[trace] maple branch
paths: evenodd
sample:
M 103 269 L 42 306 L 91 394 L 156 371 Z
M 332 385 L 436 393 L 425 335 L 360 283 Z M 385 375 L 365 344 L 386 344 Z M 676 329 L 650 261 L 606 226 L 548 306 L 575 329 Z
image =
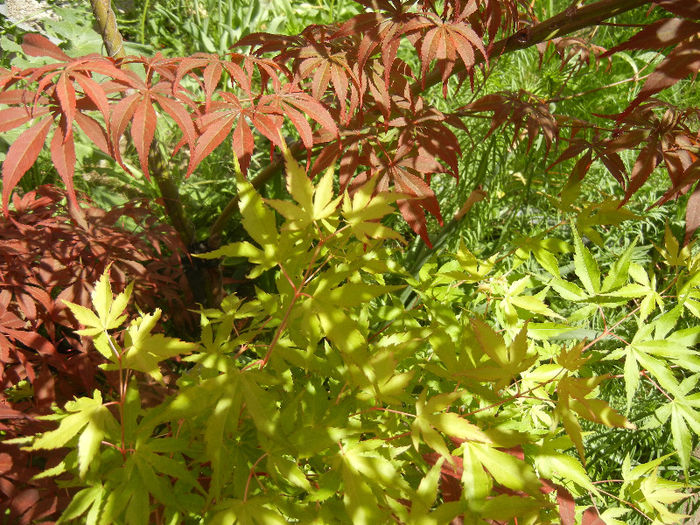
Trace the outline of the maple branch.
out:
M 195 230 L 193 225 L 185 213 L 179 193 L 179 188 L 168 174 L 167 165 L 164 155 L 160 151 L 156 143 L 149 153 L 148 161 L 149 165 L 149 172 L 156 182 L 161 195 L 166 213 L 173 227 L 177 232 L 186 249 L 190 251 L 191 246 L 195 240 Z
M 158 140 L 154 137 L 152 146 L 149 151 L 148 158 L 149 170 L 159 189 L 167 217 L 180 238 L 187 252 L 182 259 L 187 281 L 196 300 L 209 305 L 216 304 L 215 299 L 221 284 L 216 276 L 209 275 L 199 260 L 192 261 L 189 255 L 197 250 L 195 246 L 196 238 L 195 228 L 191 220 L 185 212 L 179 193 L 179 187 L 169 174 L 167 158 L 160 149 Z M 104 43 L 109 56 L 114 59 L 121 59 L 125 57 L 124 41 L 117 25 L 116 16 L 111 7 L 111 0 L 91 0 L 92 9 Z
M 194 227 L 186 215 L 180 199 L 178 187 L 167 174 L 167 163 L 164 156 L 160 151 L 156 142 L 149 152 L 149 169 L 159 188 L 166 212 L 172 225 L 177 232 L 184 245 L 189 249 L 195 239 Z M 109 56 L 115 59 L 120 59 L 126 56 L 123 38 L 117 25 L 116 16 L 111 6 L 111 0 L 91 0 L 92 10 Z
M 560 13 L 542 22 L 521 30 L 508 37 L 498 41 L 492 47 L 491 55 L 495 56 L 530 47 L 539 43 L 569 34 L 583 28 L 599 24 L 605 20 L 650 3 L 653 0 L 601 0 L 592 4 L 579 8 L 572 6 Z M 234 196 L 210 228 L 207 244 L 210 249 L 217 249 L 221 243 L 221 235 L 227 222 L 238 210 L 238 197 Z M 249 182 L 257 189 L 281 172 L 284 164 L 282 157 L 278 157 Z M 424 84 L 418 83 L 413 87 L 413 94 L 417 95 L 442 81 L 442 72 L 436 68 L 426 78 Z M 304 149 L 300 140 L 289 146 L 295 158 L 299 158 Z M 455 64 L 453 73 L 465 72 L 464 63 Z M 478 55 L 474 57 L 477 65 L 484 61 L 482 56 Z
M 111 58 L 120 59 L 126 57 L 123 38 L 118 28 L 114 11 L 112 10 L 110 0 L 91 0 L 92 10 L 108 54 Z

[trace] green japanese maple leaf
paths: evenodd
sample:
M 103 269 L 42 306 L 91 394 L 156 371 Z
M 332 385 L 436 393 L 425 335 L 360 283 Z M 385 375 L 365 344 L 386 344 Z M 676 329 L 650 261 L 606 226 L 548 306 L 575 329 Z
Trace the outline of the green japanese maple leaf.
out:
M 460 440 L 475 440 L 487 443 L 493 442 L 479 427 L 471 423 L 464 418 L 453 412 L 449 412 L 445 410 L 463 394 L 459 391 L 436 395 L 426 401 L 427 391 L 423 390 L 416 403 L 416 415 L 411 426 L 411 437 L 414 447 L 418 449 L 421 441 L 451 462 L 451 454 L 439 432 Z
M 658 470 L 654 469 L 652 473 L 641 482 L 641 491 L 644 496 L 646 504 L 656 512 L 661 523 L 666 524 L 674 524 L 684 517 L 683 515 L 674 513 L 668 510 L 668 506 L 681 500 L 687 498 L 690 494 L 679 492 L 687 488 L 681 483 L 668 480 L 658 477 Z
M 556 410 L 562 420 L 565 430 L 574 443 L 581 459 L 585 462 L 585 456 L 581 428 L 578 417 L 610 427 L 616 427 L 632 429 L 636 429 L 635 425 L 629 422 L 626 418 L 610 407 L 606 401 L 590 397 L 601 382 L 608 378 L 604 376 L 597 376 L 586 378 L 576 378 L 567 376 L 560 380 L 557 386 L 558 399 Z
M 473 353 L 477 359 L 481 356 L 489 358 L 473 369 L 461 371 L 464 375 L 483 381 L 494 381 L 497 388 L 501 388 L 509 383 L 512 379 L 531 366 L 537 358 L 536 354 L 528 354 L 527 325 L 523 327 L 511 343 L 507 345 L 502 335 L 494 330 L 484 321 L 477 319 L 471 319 L 471 327 L 474 333 Z
M 146 314 L 132 321 L 125 334 L 125 349 L 122 361 L 122 366 L 148 374 L 156 380 L 162 382 L 162 375 L 159 368 L 158 363 L 169 358 L 191 352 L 197 348 L 197 344 L 185 342 L 175 338 L 167 337 L 161 334 L 151 334 L 161 316 L 161 309 L 157 309 L 151 314 Z
M 109 280 L 110 265 L 108 266 L 94 287 L 91 297 L 94 311 L 81 305 L 75 304 L 68 301 L 63 301 L 84 328 L 76 332 L 80 335 L 92 337 L 96 349 L 106 358 L 113 361 L 118 359 L 115 344 L 110 340 L 107 332 L 122 325 L 127 317 L 124 313 L 133 289 L 133 283 L 129 284 L 123 292 L 114 297 Z
M 562 240 L 554 238 L 544 238 L 540 236 L 516 239 L 515 243 L 518 247 L 515 254 L 516 262 L 516 266 L 528 260 L 531 253 L 544 269 L 555 277 L 560 277 L 559 265 L 555 254 L 564 253 L 569 253 L 571 249 L 570 245 L 566 242 Z
M 687 477 L 690 465 L 692 450 L 693 434 L 700 435 L 700 393 L 696 393 L 698 380 L 700 379 L 700 374 L 695 374 L 686 378 L 668 392 L 674 396 L 672 401 L 662 405 L 656 409 L 653 415 L 648 418 L 644 426 L 645 429 L 651 429 L 667 423 L 670 417 L 671 423 L 671 430 L 674 447 L 679 457 L 681 465 Z
M 373 195 L 377 182 L 377 177 L 373 177 L 353 193 L 352 198 L 346 190 L 342 203 L 342 213 L 353 233 L 361 242 L 366 243 L 371 239 L 390 239 L 404 240 L 398 233 L 382 225 L 379 220 L 392 213 L 394 209 L 391 204 L 407 196 L 402 194 L 383 192 Z
M 340 468 L 344 485 L 343 499 L 348 513 L 354 523 L 371 525 L 375 523 L 384 523 L 389 518 L 381 503 L 389 498 L 395 501 L 399 498 L 411 497 L 412 491 L 399 469 L 401 462 L 394 457 L 399 452 L 388 446 L 383 440 L 377 439 L 361 440 L 349 439 L 343 441 L 335 462 Z
M 290 229 L 297 230 L 303 229 L 310 224 L 327 219 L 334 214 L 343 196 L 333 199 L 333 165 L 329 168 L 321 179 L 317 187 L 315 187 L 303 169 L 294 158 L 289 150 L 285 148 L 284 153 L 287 176 L 286 181 L 288 191 L 296 203 L 280 200 L 267 200 L 266 202 L 287 219 L 287 225 Z
M 550 309 L 539 296 L 521 295 L 527 288 L 532 286 L 532 281 L 530 277 L 526 276 L 510 284 L 506 290 L 500 303 L 505 315 L 505 321 L 510 326 L 515 326 L 519 318 L 518 312 L 515 307 L 522 309 L 531 314 L 564 319 L 563 317 Z
M 101 393 L 95 389 L 92 398 L 82 397 L 66 403 L 65 408 L 66 413 L 55 416 L 47 416 L 46 419 L 60 420 L 59 427 L 52 431 L 46 432 L 34 441 L 29 450 L 50 449 L 55 449 L 67 446 L 77 435 L 78 439 L 77 445 L 79 473 L 81 477 L 85 476 L 90 465 L 97 455 L 101 443 L 106 435 L 118 435 L 119 425 L 103 402 Z

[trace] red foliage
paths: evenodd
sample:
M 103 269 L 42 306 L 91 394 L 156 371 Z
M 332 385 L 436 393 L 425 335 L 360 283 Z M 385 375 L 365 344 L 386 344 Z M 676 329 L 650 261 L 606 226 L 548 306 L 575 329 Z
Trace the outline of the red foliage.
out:
M 101 373 L 96 366 L 103 361 L 98 353 L 89 349 L 74 332 L 80 327 L 61 300 L 66 300 L 88 306 L 92 285 L 112 261 L 112 281 L 118 288 L 133 280 L 135 301 L 143 309 L 153 309 L 160 304 L 168 304 L 166 312 L 186 312 L 180 293 L 182 279 L 174 232 L 169 228 L 157 224 L 145 206 L 129 204 L 107 212 L 84 203 L 83 215 L 75 213 L 61 203 L 64 193 L 50 187 L 44 186 L 23 196 L 14 195 L 14 208 L 5 219 L 0 219 L 0 408 L 0 428 L 8 438 L 32 434 L 46 427 L 34 417 L 50 412 L 51 403 L 63 404 L 77 395 L 90 394 L 97 386 Z M 29 480 L 63 455 L 54 452 L 28 454 L 13 446 L 0 443 L 0 515 L 9 509 L 12 523 L 27 523 L 50 514 L 65 505 L 66 492 L 58 493 L 54 480 Z M 132 224 L 121 224 L 127 218 Z
M 527 2 L 512 0 L 448 0 L 438 10 L 434 2 L 409 0 L 360 0 L 369 9 L 338 26 L 311 26 L 295 37 L 255 33 L 237 43 L 252 48 L 248 54 L 233 52 L 225 58 L 204 54 L 181 58 L 131 56 L 118 61 L 95 55 L 73 59 L 40 35 L 27 35 L 23 48 L 30 55 L 51 57 L 56 62 L 39 68 L 0 70 L 0 103 L 10 106 L 0 112 L 0 132 L 33 122 L 12 145 L 3 164 L 3 206 L 7 215 L 11 191 L 35 161 L 49 135 L 52 160 L 74 202 L 74 124 L 125 168 L 118 146 L 128 127 L 144 174 L 149 175 L 148 157 L 159 118 L 169 117 L 184 134 L 174 151 L 186 145 L 190 154 L 188 175 L 231 134 L 232 149 L 245 172 L 255 148 L 255 132 L 280 148 L 284 122 L 290 122 L 310 155 L 318 152 L 312 174 L 340 159 L 341 188 L 353 188 L 352 178 L 379 177 L 378 192 L 393 188 L 408 195 L 398 206 L 412 229 L 427 241 L 426 210 L 441 222 L 439 206 L 429 183 L 433 174 L 447 172 L 456 176 L 460 147 L 449 126 L 463 126 L 458 116 L 473 112 L 492 116 L 492 130 L 507 123 L 515 127 L 514 141 L 523 129 L 529 144 L 542 132 L 548 148 L 560 135 L 560 119 L 551 116 L 546 102 L 523 92 L 486 95 L 452 116 L 426 106 L 419 93 L 430 82 L 441 81 L 446 94 L 448 80 L 457 73 L 473 82 L 474 68 L 488 65 L 513 38 L 526 42 L 537 23 Z M 591 57 L 608 57 L 620 50 L 673 48 L 648 79 L 634 102 L 615 118 L 618 128 L 610 132 L 585 123 L 577 124 L 559 161 L 584 154 L 572 176 L 582 178 L 593 160 L 600 159 L 625 187 L 628 199 L 644 182 L 653 168 L 663 160 L 672 179 L 668 199 L 688 191 L 700 175 L 671 153 L 696 149 L 697 145 L 670 141 L 660 137 L 668 126 L 650 128 L 650 121 L 634 116 L 648 98 L 700 69 L 699 13 L 684 0 L 664 0 L 656 3 L 673 16 L 643 27 L 635 36 L 606 52 L 577 37 L 559 37 L 551 39 L 564 64 L 576 56 L 581 64 Z M 397 56 L 401 40 L 407 40 L 415 49 L 421 66 L 415 72 Z M 640 148 L 639 160 L 628 177 L 617 153 L 620 148 Z M 574 131 L 585 127 L 599 138 L 583 144 Z M 510 38 L 496 42 L 496 36 L 518 30 Z M 575 21 L 575 7 L 564 13 Z

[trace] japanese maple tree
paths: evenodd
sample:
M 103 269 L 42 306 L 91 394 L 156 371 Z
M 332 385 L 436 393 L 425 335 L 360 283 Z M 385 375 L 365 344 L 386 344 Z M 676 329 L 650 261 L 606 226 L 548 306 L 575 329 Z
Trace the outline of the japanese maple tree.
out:
M 7 236 L 0 347 L 12 375 L 2 399 L 23 400 L 18 384 L 54 385 L 50 370 L 71 371 L 52 336 L 90 352 L 112 376 L 111 383 L 64 405 L 48 418 L 58 425 L 39 436 L 15 439 L 29 454 L 66 446 L 73 450 L 59 461 L 53 451 L 43 477 L 63 475 L 73 496 L 62 519 L 132 523 L 198 521 L 261 523 L 305 522 L 337 515 L 355 523 L 436 523 L 473 518 L 475 523 L 549 522 L 615 523 L 619 508 L 601 514 L 590 502 L 603 493 L 587 475 L 584 423 L 633 430 L 631 420 L 595 395 L 610 377 L 587 366 L 595 346 L 608 337 L 625 343 L 605 357 L 622 362 L 628 414 L 643 377 L 670 401 L 654 411 L 655 424 L 669 426 L 680 469 L 687 476 L 698 420 L 696 332 L 676 326 L 685 310 L 700 318 L 700 261 L 685 247 L 700 223 L 698 108 L 675 107 L 656 95 L 700 71 L 700 3 L 684 0 L 605 0 L 574 3 L 552 18 L 538 21 L 532 4 L 523 0 L 356 0 L 363 12 L 334 24 L 310 26 L 297 35 L 250 34 L 223 56 L 200 53 L 184 57 L 126 55 L 108 1 L 91 1 L 109 55 L 73 57 L 41 35 L 26 34 L 22 46 L 27 55 L 46 58 L 46 65 L 0 70 L 0 133 L 21 129 L 2 163 L 2 205 Z M 458 178 L 461 149 L 456 130 L 471 133 L 471 118 L 490 122 L 480 141 L 500 131 L 530 149 L 539 140 L 552 168 L 571 165 L 562 200 L 567 200 L 598 160 L 624 190 L 621 200 L 584 204 L 570 224 L 573 245 L 554 237 L 529 238 L 501 257 L 481 260 L 462 246 L 438 269 L 405 272 L 392 263 L 383 242 L 401 244 L 401 236 L 381 222 L 395 206 L 416 236 L 431 246 L 430 216 L 442 226 L 444 216 L 431 179 L 441 174 Z M 98 212 L 82 203 L 75 189 L 76 138 L 79 134 L 128 172 L 156 181 L 162 206 L 181 243 L 169 242 L 169 258 L 176 251 L 200 310 L 202 333 L 197 344 L 154 333 L 162 312 L 140 313 L 128 326 L 122 314 L 133 290 L 112 294 L 110 267 L 122 283 L 128 267 L 153 278 L 136 284 L 135 300 L 147 308 L 159 274 L 169 293 L 182 273 L 153 263 L 167 234 L 147 245 L 112 226 L 122 211 Z M 505 54 L 535 46 L 543 55 L 553 50 L 563 61 L 606 61 L 626 51 L 655 50 L 664 54 L 633 100 L 610 114 L 584 119 L 556 111 L 549 100 L 524 90 L 481 93 L 485 80 Z M 633 261 L 633 245 L 603 275 L 583 236 L 597 241 L 595 229 L 637 193 L 659 166 L 668 173 L 669 184 L 658 205 L 689 193 L 684 244 L 667 229 L 661 255 L 678 273 L 660 285 L 654 273 Z M 212 219 L 206 235 L 197 235 L 174 172 L 182 168 L 189 177 L 223 144 L 236 165 L 236 196 Z M 657 477 L 662 458 L 638 465 L 623 463 L 618 501 L 645 518 L 672 524 L 677 517 L 666 507 L 680 500 L 682 484 Z M 28 236 L 38 230 L 66 240 L 59 263 L 69 266 L 73 248 L 116 244 L 90 260 L 93 286 L 66 273 L 58 284 L 17 274 L 32 267 Z M 654 13 L 654 20 L 608 50 L 595 46 L 577 32 L 635 10 Z M 66 190 L 66 211 L 58 210 L 57 196 L 18 195 L 16 188 L 45 148 Z M 271 289 L 224 297 L 219 257 L 247 261 L 251 281 L 274 269 Z M 547 331 L 584 329 L 575 322 L 600 313 L 604 328 L 589 341 L 569 346 L 548 340 Z M 34 487 L 17 494 L 11 516 L 27 523 L 53 513 L 64 498 L 35 514 L 28 510 L 38 493 Z M 257 190 L 284 170 L 289 200 L 263 199 Z M 458 88 L 474 95 L 462 108 L 440 109 L 429 102 Z M 177 385 L 165 385 L 160 363 L 177 356 L 187 363 Z M 581 307 L 568 321 L 544 300 L 569 301 Z M 247 238 L 225 243 L 232 216 L 238 215 Z M 531 256 L 546 274 L 514 274 Z M 253 154 L 269 147 L 270 163 L 254 172 Z M 161 143 L 158 131 L 166 127 L 179 130 L 173 145 Z M 460 218 L 483 195 L 476 189 L 456 215 Z M 143 385 L 158 383 L 158 397 L 145 401 Z M 41 408 L 78 392 L 43 397 Z M 13 405 L 1 413 L 13 419 L 25 418 Z M 651 315 L 668 300 L 676 301 L 672 311 Z M 128 161 L 126 143 L 133 145 L 138 168 Z M 9 265 L 18 245 L 23 267 Z M 32 461 L 23 455 L 9 466 Z

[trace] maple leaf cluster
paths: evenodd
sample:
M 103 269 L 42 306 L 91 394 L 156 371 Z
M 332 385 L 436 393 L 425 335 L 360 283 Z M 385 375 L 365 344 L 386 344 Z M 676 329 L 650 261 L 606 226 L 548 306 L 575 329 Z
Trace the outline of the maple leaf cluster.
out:
M 137 302 L 144 308 L 155 308 L 155 297 L 169 305 L 168 310 L 176 316 L 185 311 L 183 299 L 177 290 L 182 288 L 183 276 L 178 258 L 176 236 L 170 228 L 156 223 L 146 207 L 134 202 L 107 212 L 83 202 L 83 215 L 60 204 L 65 194 L 47 185 L 21 196 L 13 195 L 14 208 L 0 224 L 0 360 L 0 429 L 6 437 L 27 435 L 48 428 L 35 417 L 49 412 L 52 404 L 64 402 L 96 388 L 100 383 L 98 366 L 101 362 L 87 341 L 75 334 L 80 326 L 63 301 L 88 304 L 94 282 L 111 260 L 114 281 L 120 288 L 135 278 Z M 65 506 L 67 494 L 46 480 L 32 480 L 42 469 L 28 454 L 0 443 L 0 512 L 8 510 L 15 523 L 29 523 Z M 119 224 L 125 216 L 141 225 L 142 233 L 135 233 Z M 62 456 L 51 450 L 41 460 L 54 465 Z
M 236 48 L 250 48 L 248 53 L 234 51 L 224 57 L 201 53 L 186 57 L 128 57 L 116 60 L 97 55 L 72 58 L 40 35 L 26 35 L 23 46 L 27 55 L 49 57 L 54 63 L 26 69 L 0 70 L 0 105 L 0 133 L 30 124 L 11 147 L 3 164 L 3 205 L 6 214 L 12 190 L 35 161 L 49 138 L 52 161 L 74 202 L 75 128 L 80 129 L 94 144 L 128 171 L 119 146 L 128 129 L 143 175 L 149 177 L 149 159 L 159 121 L 166 116 L 183 134 L 172 151 L 188 150 L 187 176 L 227 138 L 245 174 L 262 137 L 279 150 L 284 146 L 283 132 L 295 131 L 307 153 L 307 166 L 312 176 L 338 162 L 341 191 L 356 189 L 369 178 L 377 178 L 376 191 L 396 190 L 406 196 L 396 204 L 410 227 L 429 244 L 426 211 L 442 223 L 439 204 L 430 184 L 433 175 L 447 173 L 457 177 L 461 149 L 453 128 L 466 129 L 461 117 L 477 112 L 493 119 L 489 133 L 504 125 L 514 125 L 514 142 L 525 132 L 529 147 L 541 132 L 548 148 L 559 141 L 562 122 L 572 130 L 559 162 L 581 155 L 571 177 L 575 181 L 584 176 L 593 161 L 601 160 L 630 195 L 640 188 L 656 165 L 664 161 L 672 181 L 667 199 L 686 192 L 697 180 L 697 136 L 686 125 L 689 113 L 669 107 L 670 116 L 659 117 L 653 95 L 698 71 L 700 64 L 700 15 L 698 5 L 681 0 L 665 0 L 656 3 L 672 16 L 647 25 L 627 41 L 607 51 L 574 37 L 548 37 L 565 64 L 576 56 L 582 65 L 592 56 L 609 59 L 616 51 L 673 47 L 626 110 L 614 118 L 612 131 L 551 114 L 545 101 L 524 92 L 488 94 L 450 115 L 428 105 L 420 92 L 441 81 L 445 97 L 451 78 L 474 85 L 476 68 L 487 67 L 512 46 L 543 45 L 547 39 L 528 41 L 540 25 L 527 3 L 513 0 L 448 0 L 439 7 L 432 1 L 358 0 L 368 10 L 336 25 L 312 25 L 294 37 L 255 32 L 239 41 Z M 636 165 L 628 177 L 618 154 L 621 149 L 641 149 Z M 420 65 L 415 70 L 398 55 L 403 42 L 414 48 Z M 690 231 L 697 226 L 692 215 Z M 564 14 L 575 19 L 575 10 Z
M 22 49 L 30 56 L 46 56 L 56 61 L 48 66 L 0 72 L 0 103 L 11 107 L 0 111 L 0 133 L 32 122 L 12 145 L 3 166 L 3 208 L 7 210 L 11 192 L 37 158 L 50 133 L 51 158 L 73 201 L 75 160 L 74 127 L 78 128 L 101 150 L 111 156 L 128 172 L 118 145 L 128 129 L 144 175 L 149 176 L 148 158 L 159 119 L 166 114 L 183 133 L 174 151 L 187 146 L 189 153 L 188 175 L 230 135 L 232 148 L 245 174 L 256 146 L 255 133 L 267 139 L 274 148 L 283 146 L 281 132 L 288 121 L 309 153 L 318 146 L 312 173 L 319 172 L 340 158 L 341 191 L 357 176 L 359 185 L 368 177 L 379 177 L 378 192 L 393 188 L 407 196 L 398 204 L 403 215 L 415 231 L 428 241 L 424 209 L 442 221 L 437 200 L 429 185 L 432 174 L 448 172 L 456 176 L 460 150 L 456 137 L 446 124 L 462 126 L 460 122 L 425 104 L 422 98 L 410 90 L 418 76 L 397 56 L 401 40 L 408 39 L 421 56 L 420 77 L 424 78 L 433 64 L 441 70 L 444 87 L 459 62 L 471 76 L 477 62 L 488 61 L 487 40 L 493 40 L 499 30 L 513 27 L 519 14 L 513 2 L 447 2 L 440 13 L 431 2 L 378 1 L 376 11 L 363 13 L 338 26 L 311 26 L 295 37 L 257 33 L 244 38 L 237 46 L 252 46 L 249 55 L 233 52 L 224 58 L 203 53 L 184 58 L 128 57 L 118 62 L 98 55 L 72 58 L 40 35 L 26 35 Z M 387 138 L 390 130 L 397 130 L 396 137 Z M 372 125 L 368 126 L 368 116 L 374 114 Z

